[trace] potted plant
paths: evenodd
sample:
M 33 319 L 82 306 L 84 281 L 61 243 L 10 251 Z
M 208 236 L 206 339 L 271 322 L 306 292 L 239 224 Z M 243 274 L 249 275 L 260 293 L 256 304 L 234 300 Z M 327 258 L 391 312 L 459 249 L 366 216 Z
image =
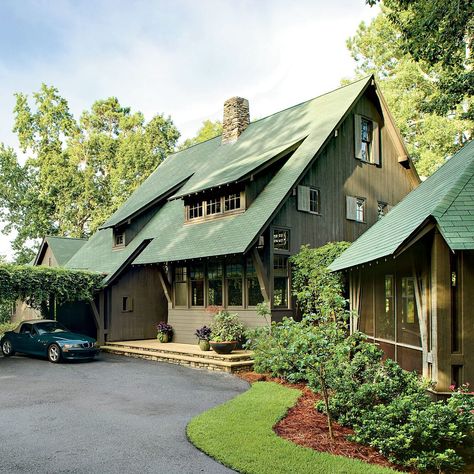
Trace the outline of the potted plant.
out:
M 171 339 L 173 333 L 173 329 L 171 325 L 170 325 L 165 322 L 161 321 L 156 325 L 157 333 L 157 339 L 162 343 L 168 343 Z
M 196 330 L 195 334 L 199 341 L 199 346 L 202 351 L 209 351 L 210 349 L 210 343 L 209 343 L 211 336 L 211 328 L 207 326 L 204 326 Z
M 215 314 L 211 327 L 211 336 L 210 345 L 213 350 L 219 354 L 230 354 L 235 348 L 239 340 L 242 339 L 244 332 L 244 326 L 240 321 L 236 313 L 231 313 L 225 310 L 221 310 Z

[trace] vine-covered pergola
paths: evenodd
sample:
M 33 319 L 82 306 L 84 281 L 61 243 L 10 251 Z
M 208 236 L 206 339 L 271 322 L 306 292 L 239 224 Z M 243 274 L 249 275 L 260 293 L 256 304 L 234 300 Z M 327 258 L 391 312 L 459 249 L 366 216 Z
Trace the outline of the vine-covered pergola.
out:
M 97 313 L 93 296 L 101 289 L 104 276 L 102 274 L 54 267 L 2 264 L 0 268 L 0 302 L 14 302 L 20 300 L 24 301 L 30 306 L 41 311 L 43 315 L 50 314 L 55 311 L 56 305 L 74 301 L 91 302 L 95 318 Z

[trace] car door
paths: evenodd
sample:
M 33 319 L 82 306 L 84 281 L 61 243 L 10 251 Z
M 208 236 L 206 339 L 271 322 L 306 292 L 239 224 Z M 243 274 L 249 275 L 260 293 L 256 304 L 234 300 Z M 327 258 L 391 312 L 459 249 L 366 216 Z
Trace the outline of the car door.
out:
M 30 339 L 28 342 L 28 349 L 30 353 L 37 355 L 43 355 L 45 352 L 45 345 L 41 340 L 41 338 L 34 324 L 33 323 L 30 334 Z
M 25 353 L 29 353 L 29 349 L 31 338 L 32 324 L 28 323 L 23 323 L 18 334 L 17 334 L 16 338 L 14 345 L 14 350 L 20 352 Z

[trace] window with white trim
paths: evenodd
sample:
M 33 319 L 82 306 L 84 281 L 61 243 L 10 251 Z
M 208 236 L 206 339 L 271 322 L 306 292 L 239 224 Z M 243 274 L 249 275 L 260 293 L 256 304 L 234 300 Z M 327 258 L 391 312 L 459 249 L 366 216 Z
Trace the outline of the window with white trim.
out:
M 366 199 L 361 197 L 346 196 L 346 219 L 352 220 L 363 223 L 366 221 Z
M 380 165 L 380 146 L 379 127 L 377 122 L 367 117 L 355 114 L 354 125 L 354 134 L 355 156 L 358 159 L 364 162 Z
M 221 212 L 221 199 L 222 198 L 219 197 L 215 198 L 211 198 L 206 201 L 206 215 L 211 215 L 220 214 Z
M 224 208 L 225 212 L 236 210 L 241 208 L 241 198 L 240 193 L 231 193 L 233 194 L 226 195 L 224 199 Z
M 320 214 L 320 191 L 317 187 L 299 185 L 297 189 L 297 209 L 300 211 L 316 214 Z
M 199 218 L 203 216 L 203 205 L 201 201 L 190 204 L 188 207 L 188 219 L 190 220 Z

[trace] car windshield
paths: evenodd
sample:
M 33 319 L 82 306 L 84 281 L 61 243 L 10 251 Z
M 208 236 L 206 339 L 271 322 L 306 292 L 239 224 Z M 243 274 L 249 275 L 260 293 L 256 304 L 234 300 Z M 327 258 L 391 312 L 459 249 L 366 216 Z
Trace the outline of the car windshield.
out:
M 44 323 L 39 323 L 35 324 L 35 326 L 39 334 L 53 333 L 64 332 L 68 332 L 68 331 L 65 327 L 60 324 L 56 322 L 42 322 Z

